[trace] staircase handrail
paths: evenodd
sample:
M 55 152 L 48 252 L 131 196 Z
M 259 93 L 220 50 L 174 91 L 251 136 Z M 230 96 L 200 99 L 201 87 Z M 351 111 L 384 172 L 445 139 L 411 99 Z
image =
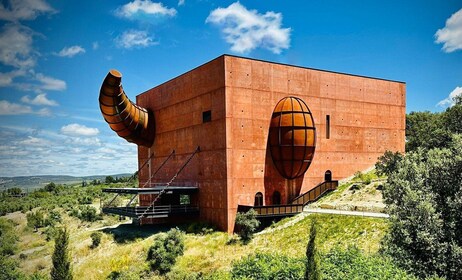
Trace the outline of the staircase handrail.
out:
M 165 186 L 159 193 L 156 197 L 148 207 L 138 218 L 139 219 L 143 218 L 152 206 L 153 208 L 154 206 L 154 205 L 157 201 L 167 190 L 171 184 L 177 177 L 182 171 L 189 163 L 192 159 L 196 153 L 200 151 L 200 147 L 199 145 L 196 149 L 190 156 L 177 172 Z

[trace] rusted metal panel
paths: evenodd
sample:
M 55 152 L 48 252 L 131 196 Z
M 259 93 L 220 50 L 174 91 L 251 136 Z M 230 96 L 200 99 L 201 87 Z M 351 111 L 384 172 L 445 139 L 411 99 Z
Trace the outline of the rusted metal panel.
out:
M 124 91 L 121 84 L 121 73 L 116 70 L 110 70 L 102 84 L 99 97 L 100 109 L 105 120 L 109 124 L 110 128 L 120 136 L 129 142 L 148 147 L 152 145 L 155 133 L 155 127 L 154 118 L 152 112 L 135 104 L 129 100 Z

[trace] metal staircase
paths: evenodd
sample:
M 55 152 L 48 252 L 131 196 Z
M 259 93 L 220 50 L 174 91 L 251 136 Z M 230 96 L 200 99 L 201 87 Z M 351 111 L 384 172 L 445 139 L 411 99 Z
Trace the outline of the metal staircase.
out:
M 172 158 L 175 153 L 174 149 L 170 154 L 162 163 L 148 180 L 139 188 L 109 188 L 103 189 L 103 192 L 116 193 L 116 196 L 107 204 L 102 209 L 103 213 L 132 217 L 138 222 L 143 218 L 165 218 L 171 215 L 196 215 L 200 212 L 198 206 L 188 205 L 155 205 L 158 200 L 166 193 L 191 194 L 198 191 L 198 186 L 173 186 L 172 184 L 179 175 L 191 161 L 196 154 L 200 151 L 200 147 L 198 146 L 195 151 L 191 154 L 174 175 L 167 183 L 154 187 L 146 187 L 168 161 Z M 138 195 L 156 195 L 155 199 L 147 206 L 130 206 L 130 205 Z M 121 207 L 111 206 L 112 202 L 121 194 L 133 194 L 133 196 L 125 207 Z
M 146 214 L 151 210 L 149 209 L 155 210 L 154 206 L 155 204 L 167 190 L 170 186 L 171 184 L 178 176 L 189 163 L 195 155 L 197 153 L 201 150 L 199 145 L 196 149 L 189 157 L 176 173 L 171 179 L 163 188 L 152 202 L 145 210 L 142 214 L 138 216 L 138 219 L 140 219 L 146 216 Z
M 312 189 L 300 195 L 295 198 L 288 204 L 277 205 L 257 206 L 252 206 L 238 205 L 238 212 L 246 212 L 250 210 L 250 209 L 254 209 L 257 214 L 257 218 L 273 217 L 284 216 L 292 216 L 297 214 L 303 212 L 303 208 L 308 204 L 316 201 L 323 195 L 328 192 L 336 189 L 338 185 L 338 181 L 326 181 L 319 184 Z

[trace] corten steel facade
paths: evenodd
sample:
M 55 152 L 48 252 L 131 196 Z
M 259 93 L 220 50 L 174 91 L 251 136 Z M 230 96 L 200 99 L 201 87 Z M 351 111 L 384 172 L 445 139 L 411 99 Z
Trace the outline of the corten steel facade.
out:
M 142 168 L 139 174 L 140 187 L 144 185 L 174 149 L 175 155 L 150 182 L 167 182 L 194 150 L 200 145 L 200 151 L 191 161 L 175 181 L 175 185 L 196 186 L 200 189 L 190 199 L 200 207 L 200 219 L 216 224 L 222 230 L 232 232 L 238 205 L 254 205 L 256 193 L 262 193 L 264 206 L 273 204 L 275 190 L 280 193 L 280 204 L 288 203 L 296 195 L 309 190 L 325 179 L 326 172 L 330 171 L 334 180 L 346 178 L 373 165 L 386 150 L 404 152 L 405 138 L 405 83 L 280 64 L 224 55 L 137 96 L 137 104 L 153 112 L 156 126 L 154 142 L 150 148 L 138 146 L 138 158 L 140 166 L 154 153 L 147 168 Z M 298 97 L 305 102 L 312 114 L 316 129 L 316 148 L 313 160 L 305 175 L 293 180 L 284 179 L 275 168 L 268 145 L 268 138 L 271 118 L 277 102 L 288 96 Z M 140 205 L 150 205 L 154 195 L 140 195 Z M 156 222 L 143 217 L 142 223 Z

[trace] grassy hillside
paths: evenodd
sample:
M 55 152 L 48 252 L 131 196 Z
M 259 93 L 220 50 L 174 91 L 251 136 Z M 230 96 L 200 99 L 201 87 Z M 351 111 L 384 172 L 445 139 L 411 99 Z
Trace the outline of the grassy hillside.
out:
M 305 253 L 309 230 L 309 226 L 312 219 L 317 219 L 319 225 L 318 234 L 319 247 L 322 252 L 326 252 L 335 247 L 346 248 L 354 244 L 367 253 L 373 253 L 377 252 L 382 237 L 387 227 L 387 221 L 382 219 L 331 215 L 307 215 L 301 218 L 295 217 L 280 221 L 256 236 L 249 244 L 243 245 L 237 241 L 237 237 L 221 232 L 215 232 L 203 235 L 187 234 L 185 244 L 185 254 L 179 258 L 172 272 L 181 274 L 196 273 L 208 274 L 219 271 L 226 272 L 230 270 L 232 262 L 256 252 L 275 252 L 292 257 L 303 257 Z M 75 218 L 66 216 L 63 220 L 70 232 L 70 247 L 73 260 L 73 271 L 76 279 L 104 279 L 113 271 L 142 271 L 146 268 L 145 261 L 148 248 L 159 233 L 167 231 L 169 227 L 161 227 L 149 226 L 139 227 L 128 224 L 122 225 L 112 229 L 99 229 L 117 221 L 100 221 L 96 223 L 83 223 Z M 26 219 L 24 214 L 17 212 L 6 216 L 17 223 L 16 230 L 21 233 L 18 252 L 13 256 L 19 260 L 21 270 L 27 274 L 31 274 L 38 271 L 48 274 L 51 264 L 51 254 L 53 250 L 53 241 L 45 241 L 45 235 L 41 229 L 37 232 L 26 227 Z M 98 229 L 103 233 L 101 245 L 94 249 L 90 249 L 91 241 L 90 234 Z M 294 218 L 299 221 L 287 227 Z
M 333 249 L 345 249 L 355 245 L 366 255 L 374 256 L 379 249 L 381 240 L 389 226 L 386 219 L 349 216 L 312 214 L 303 213 L 297 216 L 284 219 L 257 233 L 250 243 L 243 245 L 237 236 L 231 236 L 226 233 L 212 231 L 205 234 L 197 234 L 189 233 L 185 235 L 185 251 L 183 256 L 179 257 L 171 272 L 164 277 L 150 271 L 146 262 L 147 252 L 155 239 L 161 234 L 172 228 L 168 226 L 132 226 L 129 220 L 119 221 L 115 216 L 104 216 L 103 220 L 89 222 L 74 214 L 79 207 L 79 198 L 87 196 L 95 198 L 100 196 L 102 186 L 80 187 L 59 188 L 48 194 L 42 192 L 37 198 L 44 207 L 34 208 L 34 212 L 41 208 L 45 211 L 57 211 L 61 216 L 61 222 L 54 227 L 66 226 L 70 234 L 70 250 L 74 275 L 75 279 L 106 279 L 113 272 L 124 273 L 126 279 L 139 279 L 140 274 L 145 279 L 183 279 L 189 275 L 218 275 L 220 279 L 228 279 L 233 264 L 247 256 L 257 253 L 270 254 L 276 253 L 283 256 L 301 259 L 305 254 L 311 222 L 314 218 L 318 225 L 317 246 L 321 254 L 328 254 Z M 50 225 L 35 230 L 27 225 L 26 211 L 7 214 L 5 218 L 14 221 L 19 238 L 17 249 L 12 257 L 19 263 L 19 269 L 27 275 L 39 273 L 45 276 L 49 274 L 54 243 L 50 235 Z M 358 201 L 354 194 L 362 193 L 350 191 L 351 183 L 348 183 L 317 203 L 336 203 L 347 195 Z M 91 248 L 91 234 L 96 231 L 103 233 L 101 243 L 97 248 Z M 99 209 L 99 200 L 93 199 L 93 205 L 86 205 Z M 180 228 L 185 232 L 189 225 L 181 225 Z M 32 199 L 36 196 L 32 195 L 27 198 L 17 198 L 27 200 Z

